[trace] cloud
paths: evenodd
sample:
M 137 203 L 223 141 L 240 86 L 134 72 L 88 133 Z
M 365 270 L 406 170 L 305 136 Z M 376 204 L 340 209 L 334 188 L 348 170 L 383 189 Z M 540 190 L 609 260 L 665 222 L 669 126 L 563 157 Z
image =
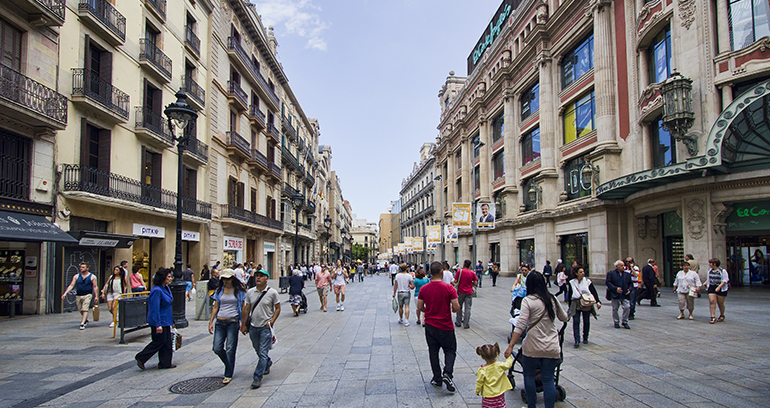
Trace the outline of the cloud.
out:
M 251 0 L 256 6 L 256 10 L 262 17 L 263 24 L 266 26 L 272 25 L 277 28 L 282 25 L 287 33 L 297 35 L 308 39 L 306 44 L 306 48 L 324 51 L 328 48 L 323 36 L 323 32 L 331 25 L 322 20 L 319 14 L 321 8 L 313 4 L 311 0 Z

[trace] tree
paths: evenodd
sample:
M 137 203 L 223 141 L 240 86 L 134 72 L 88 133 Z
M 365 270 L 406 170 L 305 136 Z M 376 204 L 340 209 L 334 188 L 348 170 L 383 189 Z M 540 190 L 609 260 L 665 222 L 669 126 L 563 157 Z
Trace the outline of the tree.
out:
M 364 246 L 360 244 L 354 244 L 352 248 L 353 261 L 354 260 L 359 260 L 366 261 L 370 252 L 370 248 Z

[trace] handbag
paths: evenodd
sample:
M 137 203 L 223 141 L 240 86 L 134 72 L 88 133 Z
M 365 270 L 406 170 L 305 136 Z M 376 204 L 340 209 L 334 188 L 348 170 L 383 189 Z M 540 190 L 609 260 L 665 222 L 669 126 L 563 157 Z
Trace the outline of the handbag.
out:
M 176 351 L 182 347 L 182 334 L 178 332 L 175 328 L 171 328 L 172 340 L 172 351 Z
M 477 291 L 477 287 L 475 286 L 471 289 L 473 289 L 473 291 L 471 295 L 472 298 L 476 298 L 478 295 Z
M 597 303 L 596 300 L 592 294 L 588 293 L 585 293 L 581 295 L 580 300 L 580 305 L 585 308 L 588 307 L 592 306 Z
M 691 297 L 695 297 L 698 295 L 697 291 L 695 287 L 690 287 L 688 292 L 688 296 Z

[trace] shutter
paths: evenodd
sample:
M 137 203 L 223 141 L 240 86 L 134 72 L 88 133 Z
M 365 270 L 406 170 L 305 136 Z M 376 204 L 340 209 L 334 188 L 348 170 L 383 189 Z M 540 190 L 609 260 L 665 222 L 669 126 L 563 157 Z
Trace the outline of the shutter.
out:
M 89 143 L 90 142 L 89 137 L 88 126 L 86 118 L 81 118 L 81 130 L 80 153 L 80 166 L 88 166 Z
M 239 208 L 244 208 L 244 187 L 245 187 L 244 183 L 240 182 L 238 183 L 237 184 L 237 204 Z
M 100 54 L 100 72 L 99 74 L 101 79 L 110 85 L 112 82 L 112 53 L 103 50 Z
M 251 211 L 255 213 L 257 213 L 257 190 L 253 188 L 251 190 Z
M 141 184 L 147 184 L 146 157 L 147 153 L 146 148 L 147 147 L 143 146 L 141 148 L 141 154 L 140 158 L 141 162 Z
M 87 77 L 91 70 L 91 55 L 90 36 L 85 34 L 84 47 L 84 70 L 85 68 L 84 83 Z
M 276 219 L 276 200 L 272 199 L 271 200 L 271 206 L 270 204 L 271 212 L 271 218 Z
M 162 114 L 162 94 L 161 90 L 153 88 L 152 93 L 153 91 L 153 113 L 159 118 L 161 118 Z
M 151 153 L 152 157 L 152 185 L 158 188 L 161 188 L 161 181 L 162 167 L 161 165 L 162 155 L 160 154 Z
M 0 20 L 0 63 L 9 67 L 17 71 L 21 71 L 21 38 L 23 33 L 3 20 Z
M 232 178 L 229 178 L 228 181 L 227 185 L 228 189 L 228 204 L 233 205 L 235 205 L 235 185 L 236 181 Z
M 111 130 L 99 130 L 98 149 L 98 169 L 107 173 L 111 172 L 110 171 L 111 153 Z

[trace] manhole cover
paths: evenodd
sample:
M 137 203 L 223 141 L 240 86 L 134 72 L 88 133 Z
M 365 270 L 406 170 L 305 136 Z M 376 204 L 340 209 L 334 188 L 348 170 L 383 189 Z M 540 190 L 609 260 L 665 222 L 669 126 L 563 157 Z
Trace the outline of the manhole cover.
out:
M 226 385 L 222 383 L 223 377 L 201 377 L 199 378 L 195 378 L 182 381 L 174 384 L 169 387 L 170 392 L 178 394 L 193 394 L 211 392 L 220 389 Z

